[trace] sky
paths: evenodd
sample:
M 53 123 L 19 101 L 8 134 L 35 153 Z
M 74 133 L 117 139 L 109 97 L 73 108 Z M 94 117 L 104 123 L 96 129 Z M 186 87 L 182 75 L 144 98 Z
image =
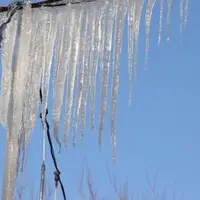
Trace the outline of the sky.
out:
M 120 84 L 118 100 L 117 117 L 117 159 L 116 164 L 112 164 L 112 152 L 110 140 L 110 114 L 109 116 L 110 102 L 108 105 L 103 138 L 103 147 L 101 152 L 98 151 L 97 139 L 98 139 L 97 133 L 98 127 L 96 121 L 96 127 L 94 133 L 91 133 L 89 126 L 89 120 L 87 120 L 86 134 L 82 145 L 78 139 L 77 145 L 75 149 L 71 146 L 68 150 L 62 149 L 61 154 L 56 153 L 62 179 L 69 199 L 80 199 L 78 192 L 78 187 L 80 182 L 82 169 L 86 166 L 90 169 L 94 185 L 100 195 L 110 197 L 107 199 L 115 199 L 113 189 L 108 177 L 107 168 L 109 168 L 110 172 L 116 174 L 118 182 L 122 184 L 128 177 L 129 189 L 130 194 L 143 195 L 148 189 L 147 173 L 152 183 L 157 173 L 157 185 L 156 190 L 161 193 L 165 188 L 168 199 L 172 199 L 174 190 L 178 200 L 179 200 L 184 192 L 184 200 L 195 200 L 200 198 L 199 186 L 200 182 L 200 97 L 200 78 L 199 80 L 200 68 L 199 50 L 200 42 L 200 27 L 198 23 L 200 15 L 199 11 L 200 5 L 200 1 L 189 1 L 189 16 L 186 28 L 181 36 L 179 30 L 180 25 L 179 18 L 179 1 L 173 1 L 170 30 L 170 41 L 166 42 L 166 27 L 164 22 L 161 45 L 157 47 L 157 38 L 159 14 L 159 3 L 157 2 L 155 6 L 152 18 L 150 38 L 150 49 L 148 59 L 147 70 L 145 70 L 144 53 L 144 12 L 142 18 L 139 43 L 138 70 L 137 76 L 134 82 L 133 100 L 131 106 L 128 105 L 128 90 L 127 49 L 127 24 L 125 25 L 120 74 Z M 39 189 L 39 182 L 42 146 L 42 133 L 40 121 L 38 120 L 37 125 L 32 133 L 27 151 L 25 181 L 26 193 L 30 193 L 32 189 L 36 195 L 34 199 L 37 199 L 37 193 Z M 1 126 L 0 143 L 0 185 L 2 185 L 5 140 L 6 136 L 5 130 Z M 47 174 L 48 184 L 52 189 L 53 185 L 53 164 L 48 150 L 47 159 Z M 7 4 L 9 0 L 1 0 L 1 4 Z M 52 101 L 50 97 L 49 104 L 50 111 L 52 107 Z M 96 105 L 99 109 L 99 100 Z M 51 115 L 48 120 L 51 121 Z

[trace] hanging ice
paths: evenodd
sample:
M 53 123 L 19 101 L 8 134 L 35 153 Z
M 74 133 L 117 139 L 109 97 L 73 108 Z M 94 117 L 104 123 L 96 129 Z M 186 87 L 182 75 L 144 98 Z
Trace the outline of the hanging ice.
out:
M 189 0 L 185 0 L 185 4 L 184 15 L 184 27 L 185 27 L 187 22 L 188 16 L 188 10 Z
M 79 115 L 81 107 L 81 104 L 83 100 L 83 94 L 85 86 L 84 85 L 84 78 L 85 74 L 84 57 L 85 45 L 87 26 L 85 26 L 83 22 L 86 21 L 87 23 L 87 14 L 85 13 L 83 13 L 82 17 L 80 33 L 80 41 L 79 56 L 78 61 L 77 78 L 77 91 L 75 105 L 74 114 L 74 118 L 73 135 L 73 142 L 75 146 L 75 141 L 77 130 Z
M 30 20 L 31 14 L 29 5 L 26 5 L 23 10 L 23 12 L 19 14 L 17 30 L 17 35 L 15 45 L 16 55 L 9 61 L 12 63 L 12 67 L 8 65 L 8 67 L 11 67 L 11 73 L 12 73 L 10 85 L 11 85 L 10 93 L 10 97 L 8 101 L 7 122 L 7 142 L 5 170 L 4 177 L 3 194 L 2 198 L 6 200 L 12 199 L 14 193 L 14 189 L 18 164 L 19 152 L 19 139 L 21 135 L 23 111 L 24 103 L 25 85 L 27 78 L 29 44 L 30 40 L 30 25 L 31 21 Z
M 42 52 L 42 67 L 43 71 L 42 76 L 42 93 L 43 97 L 42 108 L 42 115 L 43 125 L 45 126 L 45 120 L 46 110 L 48 102 L 48 93 L 49 89 L 50 73 L 53 56 L 53 50 L 54 46 L 56 29 L 55 30 L 56 25 L 56 21 L 55 16 L 50 10 L 44 10 L 43 12 L 44 18 L 43 16 L 44 20 L 41 29 L 43 33 L 43 38 L 42 43 L 43 47 Z M 46 130 L 46 126 L 45 128 L 44 126 L 44 130 Z
M 100 116 L 99 132 L 98 139 L 99 147 L 101 150 L 102 138 L 102 133 L 104 124 L 104 120 L 106 108 L 107 91 L 108 85 L 109 76 L 110 66 L 110 58 L 112 43 L 112 37 L 114 18 L 115 10 L 113 10 L 113 8 L 110 4 L 110 8 L 109 6 L 106 22 L 107 22 L 106 27 L 105 40 L 101 42 L 105 43 L 104 44 L 104 48 L 102 60 L 101 60 L 103 67 L 101 68 L 102 72 L 102 80 L 101 97 Z
M 132 97 L 133 83 L 133 55 L 134 41 L 134 37 L 135 29 L 134 31 L 135 16 L 135 12 L 136 8 L 135 7 L 135 2 L 131 0 L 129 0 L 128 11 L 128 68 L 129 86 L 129 104 L 130 106 Z
M 115 38 L 113 48 L 114 46 L 113 55 L 114 60 L 113 63 L 113 68 L 112 91 L 112 95 L 111 114 L 111 140 L 113 152 L 113 161 L 115 161 L 116 157 L 116 117 L 117 101 L 118 89 L 119 85 L 119 81 L 120 75 L 119 77 L 120 65 L 120 61 L 122 45 L 123 29 L 124 20 L 125 16 L 125 9 L 124 2 L 120 2 L 116 11 L 117 12 L 116 14 L 117 16 L 115 22 Z
M 67 100 L 65 126 L 65 130 L 64 128 L 65 133 L 65 137 L 64 139 L 66 145 L 67 143 L 67 137 L 69 129 L 71 116 L 73 101 L 73 97 L 75 82 L 76 71 L 77 65 L 78 52 L 79 48 L 80 38 L 80 30 L 81 14 L 83 13 L 79 12 L 72 11 L 72 16 L 75 16 L 74 24 L 72 24 L 73 28 L 72 42 L 72 46 L 71 53 L 69 61 L 69 68 L 67 84 Z
M 160 14 L 159 25 L 158 40 L 158 46 L 160 44 L 161 40 L 162 28 L 163 14 L 164 6 L 163 8 L 164 4 L 164 0 L 160 0 Z
M 97 70 L 96 65 L 97 67 L 98 51 L 98 36 L 99 36 L 98 32 L 99 32 L 98 30 L 100 18 L 100 12 L 99 11 L 95 9 L 91 9 L 91 15 L 93 19 L 92 23 L 91 24 L 91 48 L 90 52 L 89 69 L 90 72 L 89 77 L 90 96 L 90 105 L 91 123 L 91 128 L 93 131 L 94 127 L 94 116 L 95 102 L 94 98 L 95 94 L 96 76 L 96 72 Z
M 184 23 L 184 9 L 183 11 L 184 4 L 184 0 L 180 0 L 180 34 L 182 34 L 183 27 Z
M 148 57 L 149 45 L 149 37 L 150 29 L 151 21 L 152 13 L 155 2 L 155 0 L 148 0 L 147 8 L 146 11 L 145 20 L 146 34 L 145 49 L 145 64 L 147 64 Z
M 66 30 L 69 25 L 69 20 L 66 16 L 69 11 L 64 14 L 65 13 L 60 13 L 57 17 L 57 28 L 55 44 L 57 44 L 55 47 L 55 57 L 57 66 L 56 67 L 54 75 L 54 89 L 53 93 L 54 99 L 53 114 L 53 118 L 54 136 L 60 148 L 61 145 L 58 134 L 59 129 L 59 122 L 61 111 L 62 104 L 63 100 L 64 87 L 66 79 L 66 75 L 68 67 L 65 64 L 68 50 L 70 45 L 71 47 L 71 43 L 68 41 L 68 37 L 72 38 L 71 37 L 72 35 L 72 31 L 66 31 Z
M 167 0 L 167 41 L 169 41 L 170 37 L 170 20 L 171 10 L 172 4 L 172 0 Z
M 143 3 L 145 2 L 141 1 L 136 1 L 135 4 L 135 17 L 134 21 L 135 19 L 134 28 L 134 73 L 136 74 L 137 61 L 138 51 L 138 42 L 139 36 L 140 26 L 141 14 L 143 6 Z
M 45 115 L 49 97 L 50 97 L 49 90 L 50 81 L 53 80 L 53 131 L 56 142 L 61 145 L 59 138 L 59 130 L 61 111 L 65 105 L 64 136 L 64 142 L 67 143 L 67 134 L 72 127 L 73 135 L 73 146 L 75 144 L 78 127 L 80 124 L 81 142 L 83 139 L 87 116 L 87 107 L 90 111 L 90 126 L 93 131 L 95 124 L 94 116 L 98 112 L 95 106 L 96 98 L 96 89 L 99 85 L 100 91 L 100 116 L 98 141 L 100 149 L 102 145 L 102 136 L 106 112 L 108 92 L 111 92 L 111 116 L 110 120 L 111 128 L 111 139 L 113 150 L 113 159 L 115 159 L 116 137 L 116 118 L 117 102 L 120 74 L 120 60 L 122 48 L 122 42 L 123 30 L 126 20 L 124 20 L 126 15 L 128 19 L 128 75 L 130 88 L 129 97 L 129 103 L 131 100 L 131 95 L 133 88 L 133 74 L 136 75 L 139 35 L 140 31 L 141 17 L 143 6 L 146 2 L 145 27 L 145 39 L 146 43 L 145 47 L 146 61 L 149 49 L 149 38 L 151 22 L 151 18 L 156 0 L 150 0 L 146 1 L 140 0 L 104 0 L 77 4 L 78 1 L 71 1 L 67 6 L 35 8 L 32 10 L 29 4 L 25 6 L 14 15 L 10 23 L 6 26 L 5 31 L 0 31 L 0 37 L 4 39 L 1 44 L 1 56 L 2 70 L 1 85 L 0 108 L 0 124 L 5 127 L 7 132 L 7 142 L 5 170 L 3 192 L 3 199 L 7 200 L 12 199 L 17 172 L 16 172 L 19 156 L 22 150 L 24 155 L 25 146 L 28 142 L 30 133 L 35 124 L 38 115 L 39 97 L 39 90 L 41 87 L 43 93 L 42 112 L 42 118 L 44 126 Z M 180 0 L 180 16 L 181 20 L 180 27 L 181 33 L 187 21 L 188 15 L 188 6 L 189 0 Z M 158 44 L 160 44 L 161 38 L 164 7 L 164 0 L 160 0 L 160 9 L 158 39 Z M 167 0 L 167 38 L 169 38 L 169 29 L 172 0 Z M 0 15 L 0 26 L 6 19 L 6 13 Z M 112 74 L 111 90 L 108 90 L 110 82 L 110 70 Z M 99 74 L 100 84 L 96 85 Z M 66 96 L 64 96 L 64 90 L 66 87 Z M 52 76 L 51 72 L 51 68 L 54 73 Z
M 83 86 L 83 90 L 81 104 L 81 119 L 80 123 L 81 127 L 81 141 L 82 141 L 84 136 L 84 132 L 86 120 L 86 113 L 87 99 L 88 95 L 89 81 L 89 62 L 88 64 L 89 56 L 89 50 L 87 38 L 87 34 L 89 33 L 89 14 L 87 9 L 86 12 L 86 28 L 84 37 L 81 39 L 85 40 L 83 42 L 84 47 L 83 56 L 83 64 L 82 62 L 84 69 Z
M 0 101 L 1 111 L 0 115 L 1 117 L 1 123 L 6 129 L 7 127 L 7 120 L 8 108 L 8 104 L 10 97 L 11 88 L 12 72 L 12 61 L 14 49 L 15 41 L 16 37 L 17 25 L 18 24 L 16 16 L 15 17 L 13 20 L 12 25 L 10 24 L 8 24 L 4 34 L 5 40 L 4 38 L 3 44 L 1 44 L 3 48 L 2 51 L 2 68 L 1 87 L 1 97 Z

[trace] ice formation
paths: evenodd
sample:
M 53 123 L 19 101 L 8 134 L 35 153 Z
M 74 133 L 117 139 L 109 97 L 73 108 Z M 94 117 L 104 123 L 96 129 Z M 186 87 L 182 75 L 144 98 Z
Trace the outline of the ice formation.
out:
M 100 109 L 98 141 L 101 148 L 102 138 L 107 101 L 107 95 L 111 92 L 111 141 L 113 149 L 113 159 L 115 159 L 116 137 L 116 116 L 118 91 L 120 80 L 120 59 L 122 48 L 122 43 L 123 31 L 127 14 L 128 26 L 128 69 L 130 89 L 129 101 L 131 101 L 131 92 L 133 88 L 133 79 L 136 72 L 139 35 L 141 16 L 144 6 L 146 9 L 145 15 L 146 45 L 145 50 L 147 59 L 149 47 L 149 39 L 151 20 L 153 10 L 156 0 L 148 0 L 146 3 L 142 0 L 99 0 L 75 5 L 71 4 L 52 8 L 48 7 L 32 9 L 30 4 L 25 5 L 22 10 L 16 12 L 3 34 L 1 54 L 2 71 L 1 82 L 0 111 L 0 124 L 7 129 L 7 140 L 5 169 L 4 180 L 3 199 L 8 200 L 12 199 L 17 171 L 19 155 L 21 146 L 28 143 L 29 135 L 34 126 L 38 114 L 39 98 L 39 90 L 41 86 L 43 95 L 42 112 L 42 120 L 45 120 L 45 112 L 48 105 L 49 88 L 50 80 L 53 80 L 53 132 L 56 142 L 61 145 L 59 128 L 62 106 L 65 105 L 65 115 L 63 137 L 64 135 L 64 143 L 67 144 L 67 137 L 71 126 L 73 133 L 73 146 L 75 144 L 78 127 L 80 123 L 81 140 L 83 140 L 86 121 L 86 109 L 89 101 L 91 128 L 93 130 L 95 123 L 94 117 L 96 108 L 95 103 L 96 96 L 97 74 L 99 74 L 100 80 Z M 189 0 L 180 0 L 180 29 L 181 33 L 187 21 L 188 13 L 188 4 Z M 164 0 L 160 0 L 160 11 L 158 33 L 158 44 L 161 40 L 162 25 L 164 6 Z M 172 0 L 166 0 L 167 4 L 167 38 L 169 38 L 170 12 L 171 12 Z M 6 13 L 0 13 L 0 22 L 3 23 L 6 18 Z M 108 84 L 112 74 L 112 86 L 109 91 Z M 53 74 L 51 74 L 51 68 L 53 68 Z M 66 95 L 63 94 L 66 87 Z

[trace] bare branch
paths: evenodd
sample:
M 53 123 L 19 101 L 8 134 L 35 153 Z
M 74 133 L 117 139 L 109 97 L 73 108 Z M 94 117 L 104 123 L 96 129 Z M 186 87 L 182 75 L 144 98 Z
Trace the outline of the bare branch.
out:
M 129 199 L 128 194 L 128 180 L 126 180 L 124 184 L 122 186 L 122 190 L 118 189 L 121 187 L 117 185 L 117 183 L 116 174 L 115 176 L 114 174 L 112 179 L 111 174 L 109 168 L 107 167 L 108 176 L 111 184 L 115 192 L 118 197 L 119 200 L 127 200 Z
M 97 193 L 94 189 L 91 177 L 91 174 L 89 169 L 87 166 L 87 183 L 89 191 L 90 197 L 91 200 L 97 200 Z
M 83 200 L 86 200 L 85 195 L 83 191 L 83 187 L 84 175 L 84 168 L 83 168 L 81 173 L 81 177 L 80 181 L 79 188 L 78 190 L 80 195 Z
M 43 1 L 35 3 L 31 3 L 31 8 L 35 8 L 48 7 L 53 7 L 64 6 L 68 4 L 74 4 L 72 5 L 87 3 L 93 2 L 98 0 L 89 0 L 79 1 L 75 1 L 69 2 L 71 1 L 55 0 L 46 0 L 44 1 Z M 9 10 L 9 6 L 0 6 L 0 12 L 7 12 Z M 20 11 L 23 7 L 22 6 L 19 9 Z

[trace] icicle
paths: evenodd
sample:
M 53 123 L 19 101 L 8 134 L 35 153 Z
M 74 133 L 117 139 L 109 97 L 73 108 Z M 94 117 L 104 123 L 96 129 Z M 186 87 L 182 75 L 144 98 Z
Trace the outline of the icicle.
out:
M 26 147 L 25 134 L 26 134 L 24 126 L 24 122 L 23 118 L 24 110 L 22 113 L 22 125 L 20 137 L 18 139 L 18 143 L 19 149 L 18 153 L 18 157 L 17 161 L 18 159 L 17 167 L 18 167 L 17 171 L 17 175 L 18 175 L 20 170 L 19 169 L 20 165 L 21 167 L 21 172 L 25 171 L 24 170 L 25 160 L 25 153 L 26 153 L 25 151 Z M 21 159 L 21 163 L 20 161 Z
M 170 37 L 170 18 L 171 12 L 172 0 L 167 0 L 167 41 L 169 41 Z
M 14 135 L 11 139 L 10 136 L 7 140 L 5 165 L 5 170 L 3 182 L 3 190 L 2 199 L 6 200 L 10 200 L 13 199 L 14 193 L 14 187 L 16 179 L 17 168 L 18 152 L 18 140 L 17 135 Z
M 104 122 L 106 107 L 108 82 L 109 78 L 110 62 L 112 42 L 112 37 L 114 18 L 114 12 L 112 5 L 110 5 L 110 7 L 108 11 L 107 18 L 106 20 L 107 24 L 105 35 L 105 43 L 102 61 L 103 66 L 102 70 L 102 83 L 101 94 L 100 117 L 99 130 L 98 141 L 100 150 L 101 150 L 102 142 L 102 135 L 104 124 Z
M 125 6 L 122 4 L 125 2 L 121 2 L 120 4 L 119 2 L 119 6 L 116 13 L 115 32 L 115 37 L 113 55 L 114 59 L 113 64 L 113 69 L 112 88 L 112 94 L 111 113 L 111 140 L 113 152 L 113 160 L 115 163 L 116 155 L 116 114 L 117 102 L 117 98 L 119 85 L 119 81 L 120 61 L 122 45 L 123 29 L 124 24 L 124 20 L 126 12 Z
M 100 87 L 101 89 L 103 82 L 102 84 L 103 76 L 103 65 L 104 67 L 103 63 L 104 51 L 105 41 L 106 25 L 106 21 L 107 11 L 109 8 L 109 4 L 108 7 L 106 7 L 104 12 L 102 12 L 102 18 L 100 30 L 101 32 L 101 36 L 100 47 L 99 51 L 100 55 L 100 61 L 99 59 L 100 63 L 99 78 L 100 80 Z
M 23 170 L 24 164 L 25 149 L 28 142 L 29 136 L 33 127 L 35 126 L 36 117 L 37 111 L 37 107 L 33 105 L 37 104 L 37 101 L 35 101 L 34 94 L 33 86 L 37 86 L 37 83 L 34 83 L 35 79 L 33 81 L 31 77 L 35 75 L 35 71 L 32 72 L 32 68 L 31 61 L 33 57 L 34 56 L 29 54 L 31 54 L 30 46 L 31 48 L 33 44 L 32 40 L 32 36 L 34 37 L 32 29 L 32 14 L 30 4 L 25 4 L 25 6 L 23 10 L 23 16 L 25 19 L 25 23 L 22 23 L 22 31 L 21 36 L 26 42 L 26 44 L 23 44 L 21 52 L 20 52 L 23 56 L 23 64 L 27 71 L 23 71 L 25 75 L 24 81 L 24 85 L 23 100 L 22 108 L 21 121 L 21 130 L 19 144 L 19 151 L 18 158 L 22 157 L 21 164 L 21 170 Z M 33 69 L 38 69 L 35 65 Z M 37 96 L 38 94 L 38 90 L 36 94 Z M 22 51 L 24 51 L 23 55 Z
M 137 63 L 138 49 L 138 44 L 139 34 L 140 28 L 141 14 L 143 6 L 143 3 L 145 2 L 141 1 L 136 1 L 135 6 L 135 22 L 134 26 L 135 24 L 134 28 L 135 32 L 134 37 L 135 35 L 134 40 L 134 73 L 136 74 Z
M 145 64 L 147 64 L 148 59 L 149 43 L 149 37 L 150 29 L 151 21 L 152 13 L 155 2 L 155 0 L 148 0 L 148 3 L 146 11 L 145 20 L 146 35 L 145 38 L 146 36 L 145 41 L 146 39 L 145 44 Z
M 159 25 L 158 40 L 158 45 L 160 45 L 162 32 L 163 15 L 164 5 L 164 0 L 160 0 L 160 14 Z
M 35 95 L 37 95 L 38 97 L 38 91 L 31 90 L 34 84 L 37 85 L 37 83 L 33 83 L 36 81 L 31 79 L 33 75 L 35 79 L 35 69 L 37 70 L 37 66 L 32 66 L 30 63 L 32 57 L 30 49 L 33 44 L 31 43 L 32 19 L 32 14 L 30 4 L 25 4 L 26 8 L 23 9 L 23 15 L 25 16 L 26 22 L 27 23 L 22 24 L 22 27 L 23 31 L 21 35 L 22 41 L 23 39 L 26 43 L 22 49 L 23 53 L 21 52 L 20 52 L 24 59 L 23 63 L 24 67 L 27 71 L 24 70 L 23 73 L 25 74 L 24 81 L 24 89 L 23 100 L 24 98 L 23 105 L 23 114 L 22 112 L 23 127 L 25 132 L 25 136 L 24 141 L 27 142 L 31 131 L 35 124 L 37 110 L 35 106 L 35 100 L 37 104 L 37 102 L 35 98 L 34 99 Z M 33 73 L 31 69 L 34 67 L 33 71 Z M 37 92 L 36 94 L 34 92 Z
M 86 119 L 86 109 L 88 93 L 89 81 L 89 69 L 88 60 L 89 54 L 88 49 L 89 51 L 87 44 L 87 35 L 89 27 L 88 28 L 89 24 L 89 14 L 87 10 L 86 22 L 87 26 L 86 27 L 86 34 L 84 38 L 84 55 L 83 59 L 84 71 L 83 90 L 81 106 L 81 143 L 83 140 L 85 127 Z
M 59 187 L 55 186 L 54 191 L 54 200 L 57 200 L 57 194 L 58 188 Z
M 88 94 L 89 78 L 89 72 L 88 65 L 85 65 L 84 70 L 84 74 L 83 89 L 82 99 L 81 106 L 81 142 L 83 141 L 84 135 L 85 126 L 86 120 L 86 112 L 87 98 Z
M 184 23 L 184 12 L 183 8 L 184 4 L 183 6 L 184 2 L 184 0 L 180 0 L 180 34 L 182 34 L 183 27 Z
M 14 79 L 12 75 L 11 78 L 11 83 L 10 81 L 11 87 L 10 96 L 11 96 L 8 101 L 8 112 L 6 121 L 8 122 L 7 127 L 8 127 L 7 132 L 7 138 L 6 155 L 6 159 L 4 167 L 5 173 L 4 171 L 3 188 L 2 199 L 9 200 L 13 198 L 14 193 L 14 189 L 16 178 L 17 171 L 18 157 L 18 151 L 19 153 L 18 146 L 18 136 L 17 131 L 13 134 L 13 125 L 12 120 L 13 122 L 13 111 L 12 107 L 13 101 L 13 85 Z M 20 25 L 18 25 L 17 30 L 17 35 L 19 35 L 20 31 Z M 16 69 L 16 65 L 13 70 L 13 73 Z M 12 62 L 12 60 L 9 61 Z
M 82 16 L 82 19 L 80 31 L 80 40 L 79 57 L 77 73 L 77 91 L 75 103 L 74 115 L 73 136 L 73 142 L 75 140 L 77 131 L 78 122 L 81 105 L 82 100 L 83 96 L 84 80 L 85 71 L 84 67 L 84 56 L 85 44 L 87 27 L 88 26 L 84 24 L 85 21 L 87 25 L 87 21 L 87 16 L 85 12 L 84 12 Z
M 84 135 L 85 124 L 86 120 L 85 121 L 86 115 L 86 105 L 87 105 L 89 89 L 91 84 L 92 68 L 92 63 L 89 61 L 92 61 L 93 58 L 92 57 L 91 47 L 92 43 L 92 36 L 94 33 L 94 29 L 93 31 L 94 26 L 95 25 L 91 23 L 94 22 L 96 13 L 94 13 L 94 9 L 91 5 L 91 7 L 88 7 L 87 13 L 87 17 L 88 23 L 86 36 L 85 51 L 85 60 L 84 58 L 85 64 L 84 62 L 85 68 L 85 76 L 84 81 L 85 79 L 84 87 L 84 91 L 82 109 L 82 121 L 83 123 L 81 125 L 81 142 L 83 141 Z M 91 110 L 91 107 L 90 108 Z
M 46 111 L 48 100 L 49 83 L 50 79 L 50 73 L 53 55 L 53 49 L 55 41 L 55 35 L 56 31 L 55 27 L 57 27 L 56 24 L 56 20 L 52 13 L 48 12 L 48 10 L 47 9 L 43 9 L 44 18 L 42 30 L 43 32 L 43 54 L 42 60 L 43 58 L 43 64 L 42 87 L 42 93 L 43 97 L 42 108 L 42 118 L 44 126 L 45 124 L 45 119 Z M 44 127 L 45 133 L 46 131 L 46 127 Z
M 61 145 L 61 144 L 59 140 L 58 131 L 60 114 L 62 103 L 62 98 L 64 87 L 66 73 L 65 75 L 65 67 L 63 71 L 62 69 L 61 62 L 61 55 L 63 58 L 63 54 L 64 32 L 64 26 L 65 28 L 63 21 L 61 21 L 58 25 L 57 30 L 55 44 L 56 42 L 55 51 L 56 67 L 54 79 L 54 98 L 53 117 L 54 137 L 56 141 L 59 146 L 60 149 Z M 59 15 L 58 18 L 59 21 L 63 16 L 64 15 Z
M 4 180 L 3 199 L 7 200 L 8 199 L 12 199 L 14 192 L 14 187 L 16 179 L 17 171 L 18 165 L 17 167 L 19 156 L 18 157 L 19 149 L 19 140 L 21 133 L 22 123 L 22 115 L 24 98 L 25 84 L 27 78 L 26 75 L 28 67 L 28 60 L 29 42 L 30 32 L 28 28 L 30 24 L 29 18 L 30 16 L 30 11 L 28 6 L 23 9 L 22 15 L 20 15 L 19 23 L 17 33 L 18 38 L 17 39 L 15 49 L 15 56 L 12 63 L 13 64 L 12 71 L 13 75 L 11 83 L 11 89 L 10 98 L 8 106 L 8 114 L 7 119 L 8 123 L 7 136 L 7 159 L 5 167 Z
M 128 11 L 128 68 L 129 86 L 129 106 L 131 103 L 132 96 L 133 84 L 133 43 L 134 35 L 135 29 L 134 31 L 135 15 L 135 2 L 131 0 L 129 0 Z M 135 76 L 137 75 L 135 74 L 134 74 Z
M 0 101 L 1 109 L 0 107 L 1 113 L 0 111 L 1 119 L 1 123 L 6 129 L 7 127 L 7 120 L 8 108 L 8 104 L 10 97 L 11 88 L 12 72 L 11 67 L 12 69 L 12 61 L 14 49 L 16 35 L 17 27 L 17 22 L 18 24 L 17 18 L 18 17 L 14 16 L 13 21 L 9 24 L 5 30 L 5 38 L 2 45 L 3 46 L 2 53 L 2 68 L 1 87 L 1 103 Z
M 70 50 L 71 42 L 67 39 L 70 37 L 71 39 L 72 35 L 72 29 L 68 30 L 69 23 L 69 18 L 67 18 L 67 14 L 69 11 L 67 6 L 67 10 L 64 10 L 58 17 L 57 21 L 58 21 L 57 25 L 58 25 L 56 36 L 56 42 L 55 52 L 56 66 L 54 78 L 54 97 L 53 116 L 54 136 L 57 143 L 58 143 L 60 149 L 61 144 L 59 140 L 58 134 L 59 128 L 59 123 L 62 105 L 63 100 L 64 88 L 66 78 L 66 74 L 68 70 L 68 65 L 64 65 L 68 57 L 68 51 Z
M 67 87 L 66 110 L 66 115 L 64 125 L 64 142 L 67 143 L 67 137 L 71 123 L 73 130 L 73 146 L 75 142 L 79 121 L 81 125 L 81 141 L 83 140 L 86 121 L 86 110 L 89 94 L 90 101 L 91 127 L 94 128 L 95 105 L 96 82 L 96 78 L 98 67 L 100 68 L 100 94 L 101 98 L 98 142 L 100 149 L 102 144 L 102 135 L 107 102 L 107 93 L 109 80 L 111 53 L 112 52 L 114 60 L 113 64 L 112 85 L 111 124 L 111 136 L 113 152 L 113 160 L 115 159 L 116 137 L 116 113 L 117 99 L 119 84 L 119 74 L 120 58 L 124 20 L 127 8 L 128 12 L 128 68 L 130 89 L 129 96 L 129 103 L 131 100 L 131 94 L 133 86 L 133 70 L 135 75 L 136 73 L 139 35 L 141 16 L 144 1 L 140 0 L 111 0 L 109 1 L 100 1 L 86 4 L 72 5 L 56 8 L 43 8 L 31 9 L 29 3 L 25 9 L 16 12 L 19 15 L 13 16 L 11 23 L 0 34 L 3 33 L 2 54 L 2 69 L 0 107 L 0 122 L 7 130 L 7 154 L 5 167 L 3 199 L 12 199 L 17 168 L 20 155 L 21 147 L 28 143 L 29 134 L 34 126 L 36 121 L 39 98 L 39 88 L 42 87 L 43 98 L 42 107 L 42 119 L 44 123 L 48 100 L 50 73 L 54 49 L 55 51 L 55 60 L 56 64 L 55 69 L 53 90 L 54 94 L 53 117 L 54 136 L 58 144 L 60 145 L 58 134 L 59 123 L 63 102 L 64 88 Z M 147 61 L 149 46 L 149 39 L 151 19 L 155 0 L 148 0 L 145 19 L 146 31 L 145 63 Z M 188 13 L 188 0 L 181 0 L 180 5 L 180 16 L 181 20 L 180 29 L 181 32 L 187 21 Z M 161 38 L 164 0 L 160 0 L 160 14 L 158 40 L 158 45 L 161 41 Z M 169 40 L 169 29 L 172 0 L 167 0 L 167 37 Z M 112 51 L 113 29 L 115 26 L 114 45 L 113 53 Z M 73 113 L 73 125 L 71 122 L 71 116 Z M 116 23 L 114 27 L 114 19 Z
M 67 139 L 68 131 L 70 124 L 72 108 L 73 100 L 73 95 L 75 83 L 76 70 L 77 64 L 78 53 L 79 49 L 80 35 L 80 24 L 81 14 L 79 11 L 75 12 L 75 10 L 72 10 L 72 15 L 75 15 L 75 20 L 73 26 L 73 27 L 72 47 L 69 65 L 69 72 L 67 86 L 67 98 L 66 115 L 65 122 L 64 137 L 64 141 L 66 146 L 67 144 Z
M 186 26 L 188 17 L 188 10 L 189 0 L 185 0 L 185 4 L 184 15 L 184 28 Z
M 94 38 L 94 46 L 93 65 L 91 75 L 90 95 L 90 101 L 91 105 L 90 109 L 91 117 L 91 125 L 92 131 L 94 128 L 94 123 L 95 105 L 95 101 L 96 83 L 96 78 L 98 63 L 99 53 L 101 37 L 101 18 L 103 17 L 99 15 L 101 14 L 97 12 L 97 18 L 95 23 Z
M 91 80 L 93 79 L 95 75 L 94 74 L 96 71 L 96 67 L 97 63 L 93 63 L 96 61 L 96 55 L 98 55 L 97 44 L 95 43 L 97 40 L 95 42 L 95 35 L 99 34 L 98 33 L 98 27 L 99 21 L 96 21 L 97 18 L 99 13 L 96 9 L 96 7 L 91 7 L 89 13 L 90 11 L 90 17 L 91 21 L 89 24 L 90 38 L 90 42 L 89 59 L 89 79 L 90 97 L 90 105 L 91 123 L 91 130 L 93 130 L 94 126 L 94 102 L 93 89 L 91 90 L 93 82 L 96 82 L 96 78 L 95 80 Z

